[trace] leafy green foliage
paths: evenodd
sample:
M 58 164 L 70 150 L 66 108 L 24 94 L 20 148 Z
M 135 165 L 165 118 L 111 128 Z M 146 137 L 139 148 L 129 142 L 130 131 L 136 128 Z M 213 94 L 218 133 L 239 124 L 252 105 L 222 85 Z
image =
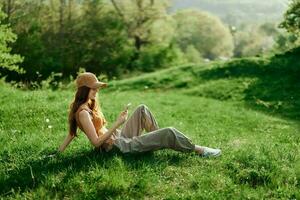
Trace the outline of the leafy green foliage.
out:
M 299 35 L 300 31 L 300 1 L 298 0 L 291 0 L 289 5 L 289 9 L 286 12 L 284 16 L 284 21 L 279 25 L 289 31 L 298 35 Z
M 295 48 L 300 45 L 300 39 L 295 34 L 291 33 L 281 33 L 275 38 L 276 42 L 274 46 L 274 50 L 276 51 L 282 52 Z
M 143 0 L 132 1 L 126 0 L 65 1 L 56 0 L 34 1 L 24 1 L 18 0 L 10 1 L 0 0 L 4 10 L 9 16 L 4 20 L 6 26 L 11 23 L 12 31 L 18 35 L 17 41 L 15 36 L 9 36 L 15 43 L 9 42 L 4 44 L 12 43 L 6 51 L 12 53 L 2 53 L 3 58 L 8 66 L 16 68 L 17 61 L 13 64 L 14 59 L 20 59 L 17 55 L 21 55 L 25 58 L 19 67 L 27 72 L 21 76 L 6 69 L 2 71 L 2 76 L 6 76 L 7 81 L 18 81 L 20 85 L 25 84 L 32 88 L 40 87 L 45 80 L 56 79 L 49 82 L 56 89 L 58 80 L 68 81 L 75 77 L 81 67 L 111 80 L 116 78 L 125 77 L 143 72 L 151 72 L 161 68 L 166 68 L 191 63 L 199 63 L 209 61 L 203 58 L 226 60 L 230 57 L 257 56 L 264 53 L 268 53 L 276 41 L 274 52 L 283 51 L 299 44 L 299 40 L 293 35 L 280 34 L 272 23 L 266 23 L 260 26 L 253 26 L 247 25 L 245 29 L 238 27 L 234 31 L 222 23 L 220 19 L 211 14 L 202 11 L 188 10 L 180 11 L 171 16 L 169 8 L 172 2 L 165 0 L 161 1 Z M 192 78 L 186 78 L 185 82 L 176 84 L 178 88 L 183 87 L 190 84 Z M 210 91 L 209 87 L 201 87 L 205 91 Z M 212 4 L 221 3 L 213 0 Z M 59 74 L 54 79 L 52 74 Z M 217 96 L 222 95 L 220 91 Z M 238 2 L 233 1 L 229 4 Z
M 244 24 L 239 27 L 232 31 L 234 39 L 235 46 L 234 51 L 234 57 L 240 57 L 255 56 L 269 53 L 273 50 L 276 43 L 277 38 L 284 35 L 276 27 L 276 23 L 264 23 L 259 25 L 251 24 Z M 283 51 L 288 49 L 281 48 L 282 52 Z
M 167 13 L 167 2 L 163 1 L 150 1 L 146 0 L 140 1 L 118 1 L 116 5 L 120 10 L 116 9 L 109 1 L 58 1 L 58 0 L 38 2 L 34 1 L 22 2 L 18 0 L 11 2 L 10 7 L 15 11 L 10 13 L 9 21 L 13 24 L 12 28 L 18 35 L 18 39 L 13 46 L 13 51 L 25 57 L 24 61 L 20 66 L 26 70 L 25 75 L 3 74 L 8 75 L 7 80 L 20 81 L 33 85 L 35 81 L 39 84 L 53 73 L 62 73 L 61 79 L 69 79 L 70 75 L 75 76 L 80 67 L 98 74 L 104 74 L 110 79 L 134 71 L 152 71 L 158 68 L 169 66 L 175 63 L 180 63 L 183 55 L 177 47 L 172 42 L 174 34 L 174 26 L 172 18 Z
M 114 0 L 111 0 L 113 6 L 117 15 L 119 15 L 120 19 L 124 25 L 124 29 L 128 35 L 128 39 L 132 41 L 133 47 L 133 53 L 128 67 L 132 69 L 136 69 L 148 72 L 163 67 L 170 65 L 175 61 L 177 61 L 177 57 L 174 53 L 174 48 L 171 43 L 174 36 L 174 27 L 172 19 L 167 13 L 167 9 L 169 2 L 165 0 L 160 1 L 142 0 L 135 1 L 125 0 L 118 1 Z
M 122 30 L 122 25 L 117 16 L 113 13 L 111 8 L 105 5 L 100 1 L 87 1 L 80 7 L 76 4 L 70 4 L 71 9 L 58 3 L 50 4 L 30 4 L 34 10 L 27 16 L 20 18 L 14 28 L 18 30 L 19 37 L 14 47 L 14 51 L 26 56 L 22 67 L 26 69 L 27 73 L 20 77 L 10 77 L 10 79 L 17 80 L 36 81 L 39 83 L 49 77 L 53 73 L 62 73 L 62 78 L 67 78 L 71 75 L 75 76 L 80 67 L 98 74 L 105 74 L 109 77 L 118 76 L 128 64 L 132 51 L 130 44 L 125 34 Z M 60 16 L 56 14 L 58 9 L 62 9 L 71 16 Z M 58 24 L 53 21 L 59 21 L 60 17 L 62 21 Z M 47 11 L 48 15 L 47 17 L 43 14 Z M 28 24 L 24 28 L 22 24 Z M 40 19 L 38 22 L 36 18 Z
M 220 19 L 206 12 L 199 11 L 195 10 L 185 10 L 176 12 L 174 15 L 174 18 L 177 23 L 177 27 L 176 32 L 177 33 L 176 40 L 180 47 L 185 51 L 189 46 L 193 45 L 196 50 L 202 55 L 206 58 L 213 59 L 223 56 L 224 57 L 231 57 L 233 49 L 233 41 L 232 36 L 229 30 L 220 20 Z
M 21 62 L 22 62 L 23 58 L 19 55 L 15 54 L 11 54 L 11 49 L 8 45 L 16 41 L 16 35 L 12 32 L 8 25 L 4 25 L 3 22 L 6 16 L 5 15 L 0 8 L 0 69 L 1 71 L 6 70 L 22 73 L 25 71 L 21 69 L 20 69 L 17 64 Z

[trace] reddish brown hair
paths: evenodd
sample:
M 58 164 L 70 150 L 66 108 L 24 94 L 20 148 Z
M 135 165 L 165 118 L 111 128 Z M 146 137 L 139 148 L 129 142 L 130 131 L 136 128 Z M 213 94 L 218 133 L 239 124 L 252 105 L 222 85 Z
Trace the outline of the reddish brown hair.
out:
M 77 124 L 75 115 L 79 107 L 83 104 L 88 100 L 88 96 L 91 88 L 84 86 L 78 88 L 73 101 L 70 105 L 70 109 L 68 118 L 69 126 L 69 134 L 73 136 L 77 136 Z M 96 115 L 100 117 L 104 120 L 104 124 L 106 124 L 106 121 L 99 105 L 97 99 L 95 100 L 91 100 L 88 104 L 89 107 L 92 111 L 94 115 Z

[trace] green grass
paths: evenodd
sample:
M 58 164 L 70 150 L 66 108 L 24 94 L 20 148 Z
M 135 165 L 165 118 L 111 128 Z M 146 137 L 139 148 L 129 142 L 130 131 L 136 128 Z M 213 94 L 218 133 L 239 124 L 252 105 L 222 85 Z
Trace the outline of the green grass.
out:
M 300 64 L 299 60 L 300 54 L 300 48 L 296 48 L 288 52 L 270 57 L 262 57 L 235 59 L 227 62 L 212 62 L 208 64 L 189 65 L 157 71 L 157 72 L 135 77 L 121 81 L 112 81 L 109 90 L 115 91 L 134 90 L 146 90 L 157 91 L 174 90 L 174 92 L 182 91 L 180 92 L 193 96 L 198 96 L 215 99 L 223 101 L 235 101 L 242 102 L 251 109 L 264 112 L 292 120 L 300 121 L 300 81 L 299 77 L 300 71 Z
M 161 92 L 128 90 L 123 92 L 117 91 L 104 91 L 98 95 L 108 121 L 112 122 L 127 102 L 132 102 L 132 109 L 142 103 L 147 104 L 157 119 L 160 127 L 173 126 L 180 130 L 192 139 L 195 143 L 203 145 L 222 148 L 223 153 L 222 157 L 215 159 L 206 159 L 198 157 L 194 154 L 185 154 L 170 150 L 163 150 L 140 154 L 123 154 L 116 150 L 105 154 L 101 154 L 93 150 L 86 137 L 82 134 L 72 143 L 62 155 L 56 158 L 42 158 L 47 154 L 56 149 L 67 133 L 67 112 L 68 106 L 73 97 L 73 90 L 61 91 L 41 90 L 35 91 L 23 91 L 0 85 L 0 142 L 1 146 L 0 185 L 1 197 L 6 199 L 100 199 L 244 199 L 248 198 L 253 199 L 300 199 L 299 126 L 297 122 L 248 108 L 242 102 L 232 101 L 221 101 L 209 98 L 187 95 L 173 90 Z
M 227 62 L 213 62 L 208 64 L 180 66 L 119 81 L 112 81 L 109 88 L 100 91 L 99 97 L 105 116 L 111 124 L 127 102 L 132 102 L 131 113 L 138 104 L 146 104 L 152 111 L 158 122 L 160 127 L 174 126 L 192 139 L 197 144 L 221 148 L 224 154 L 218 159 L 199 158 L 195 153 L 187 154 L 166 150 L 137 154 L 123 154 L 116 150 L 102 154 L 94 150 L 82 132 L 61 156 L 53 158 L 45 157 L 59 146 L 67 133 L 67 123 L 68 107 L 73 98 L 74 89 L 66 88 L 55 91 L 49 90 L 23 91 L 0 83 L 0 156 L 0 194 L 2 199 L 300 199 L 300 139 L 299 132 L 300 110 L 299 78 L 300 68 L 298 60 L 300 48 L 286 53 L 267 58 L 257 58 L 237 59 Z

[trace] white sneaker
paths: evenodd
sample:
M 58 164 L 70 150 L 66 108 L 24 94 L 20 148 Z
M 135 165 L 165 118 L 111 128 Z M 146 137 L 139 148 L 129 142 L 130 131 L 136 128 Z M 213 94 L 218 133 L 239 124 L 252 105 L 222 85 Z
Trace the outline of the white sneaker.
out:
M 203 148 L 203 152 L 202 156 L 205 157 L 217 157 L 221 155 L 221 150 L 219 149 L 215 149 L 207 147 L 201 147 Z

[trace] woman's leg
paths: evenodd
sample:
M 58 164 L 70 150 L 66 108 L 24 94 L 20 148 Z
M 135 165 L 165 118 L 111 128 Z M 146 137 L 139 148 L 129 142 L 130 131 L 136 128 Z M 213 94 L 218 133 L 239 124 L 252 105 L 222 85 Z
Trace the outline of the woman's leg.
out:
M 153 151 L 155 150 L 167 148 L 183 152 L 191 152 L 195 151 L 195 144 L 193 144 L 191 140 L 182 133 L 176 129 L 172 127 L 158 129 L 149 133 L 141 135 L 137 137 L 129 138 L 125 138 L 123 137 L 119 138 L 115 141 L 120 148 L 123 153 L 132 152 L 130 153 L 138 152 Z
M 126 121 L 121 130 L 121 136 L 125 137 L 126 138 L 131 138 L 135 136 L 140 136 L 142 132 L 144 129 L 148 132 L 154 131 L 158 129 L 158 124 L 155 118 L 151 112 L 146 105 L 142 104 L 141 103 L 136 109 L 127 121 Z
M 217 156 L 221 154 L 221 151 L 218 149 L 213 149 L 206 147 L 196 145 L 187 137 L 182 133 L 176 129 L 172 127 L 165 128 L 159 129 L 158 125 L 153 115 L 147 106 L 143 105 L 138 106 L 132 115 L 124 125 L 121 131 L 119 131 L 123 137 L 118 137 L 114 144 L 124 153 L 133 152 L 142 152 L 156 150 L 166 148 L 172 149 L 177 151 L 188 152 L 195 152 L 200 155 L 205 156 Z M 141 134 L 144 128 L 149 133 L 145 134 Z

